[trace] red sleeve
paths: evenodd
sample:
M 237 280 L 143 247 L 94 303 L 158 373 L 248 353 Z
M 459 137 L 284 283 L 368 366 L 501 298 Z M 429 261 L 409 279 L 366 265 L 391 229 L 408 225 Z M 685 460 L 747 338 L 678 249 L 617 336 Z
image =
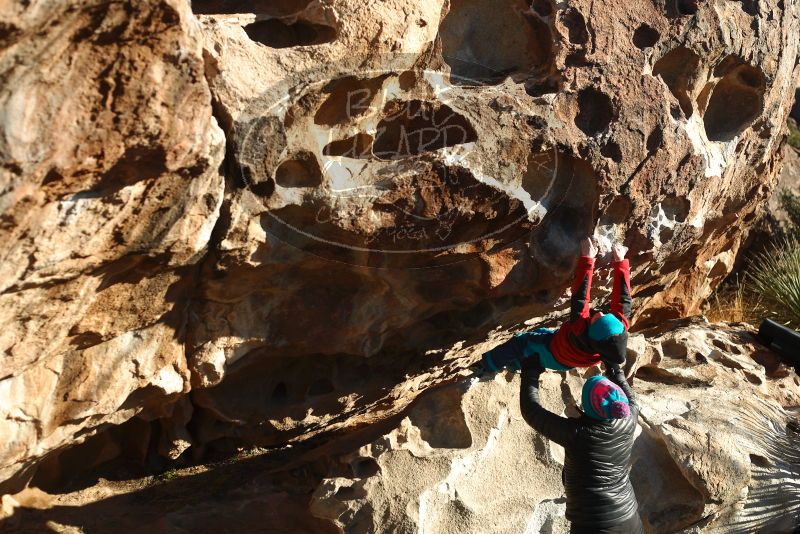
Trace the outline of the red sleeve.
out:
M 631 315 L 631 299 L 630 276 L 629 259 L 622 259 L 624 260 L 612 262 L 613 276 L 613 284 L 611 302 L 611 312 L 622 318 L 627 330 L 628 327 L 628 321 Z
M 590 296 L 591 284 L 595 259 L 587 256 L 581 256 L 578 262 L 572 288 L 570 320 L 574 321 L 581 317 L 588 318 L 591 301 Z

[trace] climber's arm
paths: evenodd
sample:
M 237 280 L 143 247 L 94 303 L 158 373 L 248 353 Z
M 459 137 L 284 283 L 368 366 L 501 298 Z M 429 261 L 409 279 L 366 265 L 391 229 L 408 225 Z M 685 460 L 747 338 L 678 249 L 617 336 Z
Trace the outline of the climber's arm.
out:
M 611 302 L 611 312 L 622 320 L 627 331 L 629 326 L 629 322 L 631 314 L 631 303 L 630 272 L 629 261 L 624 257 L 626 250 L 622 245 L 616 244 L 614 246 L 612 263 L 613 275 L 613 284 Z
M 590 313 L 590 306 L 591 302 L 590 295 L 591 285 L 596 249 L 590 238 L 586 238 L 581 244 L 581 257 L 579 258 L 572 287 L 571 306 L 570 320 L 574 321 L 581 317 L 588 318 Z
M 521 412 L 524 419 L 532 428 L 547 438 L 561 445 L 565 446 L 572 441 L 577 432 L 577 425 L 571 420 L 552 413 L 541 406 L 539 399 L 538 389 L 539 379 L 543 369 L 536 358 L 529 358 L 522 364 L 520 403 Z

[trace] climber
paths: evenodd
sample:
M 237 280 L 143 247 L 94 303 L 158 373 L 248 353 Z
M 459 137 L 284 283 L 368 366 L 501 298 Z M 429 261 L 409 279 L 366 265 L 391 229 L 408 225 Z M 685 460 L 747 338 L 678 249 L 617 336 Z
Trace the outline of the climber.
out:
M 581 241 L 581 252 L 572 289 L 570 318 L 556 331 L 545 328 L 517 334 L 505 343 L 483 354 L 483 367 L 494 372 L 505 367 L 518 371 L 522 361 L 535 355 L 543 367 L 558 371 L 564 371 L 577 367 L 590 367 L 602 361 L 608 369 L 624 366 L 626 357 L 631 301 L 629 263 L 625 256 L 627 249 L 617 242 L 612 247 L 613 282 L 610 314 L 591 308 L 590 290 L 597 249 L 590 237 Z
M 520 404 L 523 417 L 528 424 L 545 437 L 564 447 L 565 455 L 562 477 L 566 495 L 566 517 L 571 523 L 571 533 L 615 534 L 639 534 L 644 532 L 638 512 L 638 504 L 629 476 L 634 435 L 639 409 L 636 399 L 621 370 L 617 367 L 607 370 L 607 377 L 593 376 L 584 383 L 582 394 L 582 413 L 580 418 L 561 417 L 543 408 L 539 402 L 538 391 L 539 379 L 544 369 L 537 358 L 527 358 L 522 361 Z

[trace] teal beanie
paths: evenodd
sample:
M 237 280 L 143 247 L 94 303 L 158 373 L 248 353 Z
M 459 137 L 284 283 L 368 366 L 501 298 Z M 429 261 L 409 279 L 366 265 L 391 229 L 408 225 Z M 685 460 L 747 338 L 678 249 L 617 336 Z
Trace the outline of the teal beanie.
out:
M 589 326 L 588 334 L 591 339 L 597 341 L 601 341 L 622 333 L 625 331 L 624 326 L 618 318 L 612 314 L 605 314 Z

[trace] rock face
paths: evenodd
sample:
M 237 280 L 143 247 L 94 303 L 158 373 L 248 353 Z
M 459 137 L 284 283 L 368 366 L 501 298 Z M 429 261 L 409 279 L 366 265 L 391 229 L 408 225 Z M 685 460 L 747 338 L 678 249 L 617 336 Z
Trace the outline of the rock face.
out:
M 130 2 L 5 2 L 0 18 L 2 88 L 0 92 L 0 114 L 3 118 L 0 140 L 0 255 L 0 349 L 0 482 L 24 472 L 36 460 L 109 425 L 121 423 L 137 414 L 150 419 L 171 413 L 170 403 L 190 389 L 184 342 L 187 303 L 194 265 L 203 257 L 223 199 L 224 181 L 218 170 L 224 154 L 224 137 L 211 112 L 196 24 L 185 2 L 154 1 Z
M 408 410 L 391 420 L 314 445 L 241 456 L 235 461 L 179 469 L 150 481 L 92 477 L 90 484 L 49 495 L 35 487 L 2 498 L 0 517 L 11 515 L 2 525 L 5 533 L 79 528 L 86 532 L 103 531 L 113 524 L 118 531 L 259 532 L 419 532 L 428 533 L 473 532 L 568 533 L 560 473 L 565 451 L 532 431 L 519 416 L 519 376 L 505 373 L 490 377 L 474 377 L 424 392 Z M 643 407 L 635 441 L 631 475 L 647 532 L 793 532 L 797 522 L 800 430 L 796 410 L 800 397 L 800 377 L 780 363 L 775 354 L 753 343 L 753 330 L 740 324 L 708 324 L 703 319 L 668 323 L 666 335 L 650 331 L 632 338 L 628 370 Z M 578 373 L 547 373 L 540 379 L 543 404 L 556 413 L 574 415 L 583 379 Z
M 797 497 L 790 489 L 800 469 L 800 429 L 795 416 L 784 410 L 784 406 L 798 406 L 800 379 L 770 352 L 753 344 L 752 333 L 735 326 L 696 323 L 657 337 L 635 339 L 636 357 L 633 384 L 642 404 L 641 429 L 636 438 L 631 476 L 640 505 L 640 514 L 648 532 L 702 531 L 707 532 L 790 532 L 795 528 Z M 315 516 L 333 521 L 347 532 L 497 532 L 556 533 L 569 531 L 560 476 L 564 450 L 531 430 L 519 414 L 519 376 L 508 374 L 446 386 L 423 395 L 394 430 L 357 450 L 337 457 L 329 476 L 317 487 L 310 509 Z M 583 379 L 574 371 L 567 374 L 547 372 L 541 380 L 544 406 L 557 413 L 574 415 Z
M 3 366 L 0 375 L 0 436 L 0 482 L 12 487 L 28 479 L 35 463 L 112 426 L 128 421 L 143 450 L 154 440 L 165 457 L 249 444 L 272 446 L 336 430 L 351 430 L 398 413 L 428 387 L 449 381 L 502 336 L 486 339 L 489 331 L 562 311 L 579 239 L 595 233 L 606 256 L 613 238 L 631 247 L 638 328 L 693 312 L 731 267 L 739 241 L 779 169 L 781 138 L 797 79 L 798 5 L 776 0 L 648 3 L 621 11 L 615 2 L 429 1 L 283 0 L 269 3 L 222 0 L 71 1 L 14 3 L 0 11 L 1 132 L 0 232 Z
M 794 29 L 794 16 L 772 17 L 779 4 L 729 2 L 648 4 L 622 14 L 612 4 L 529 2 L 466 0 L 416 3 L 388 2 L 367 8 L 361 1 L 285 2 L 254 8 L 235 2 L 194 2 L 203 28 L 206 74 L 229 145 L 226 197 L 218 244 L 209 252 L 190 326 L 189 354 L 198 437 L 205 442 L 232 437 L 271 446 L 325 429 L 358 426 L 399 410 L 423 387 L 447 379 L 467 352 L 450 351 L 455 343 L 476 344 L 497 324 L 508 325 L 562 308 L 580 237 L 595 233 L 607 254 L 610 239 L 621 239 L 631 247 L 638 327 L 697 311 L 700 303 L 730 270 L 742 233 L 774 180 L 785 119 L 795 86 L 797 42 L 779 37 Z

